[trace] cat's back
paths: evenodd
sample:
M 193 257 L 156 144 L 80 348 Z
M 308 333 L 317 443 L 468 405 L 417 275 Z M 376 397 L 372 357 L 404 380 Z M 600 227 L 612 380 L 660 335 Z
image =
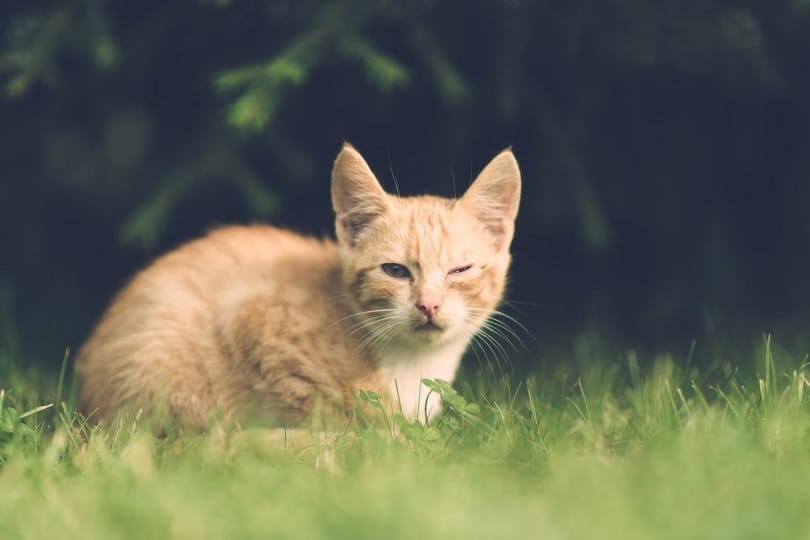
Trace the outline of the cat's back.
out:
M 266 225 L 225 226 L 214 230 L 205 236 L 188 242 L 158 258 L 134 277 L 115 299 L 100 323 L 99 328 L 125 315 L 134 320 L 138 317 L 132 313 L 144 309 L 155 309 L 166 315 L 183 318 L 195 316 L 195 308 L 205 308 L 205 315 L 215 315 L 210 309 L 235 294 L 249 294 L 250 289 L 258 294 L 295 287 L 314 287 L 328 283 L 339 270 L 337 251 L 333 242 L 300 235 L 290 231 Z M 143 319 L 142 324 L 149 324 L 151 319 Z
M 138 273 L 116 297 L 78 354 L 76 368 L 84 382 L 81 400 L 84 410 L 114 410 L 131 403 L 150 402 L 163 390 L 154 387 L 154 381 L 169 381 L 173 384 L 198 385 L 191 393 L 205 400 L 212 390 L 206 378 L 195 379 L 201 372 L 221 371 L 221 351 L 216 336 L 222 317 L 229 317 L 230 307 L 252 297 L 261 297 L 268 304 L 288 302 L 291 294 L 306 295 L 305 302 L 329 294 L 340 268 L 334 242 L 304 236 L 267 225 L 249 225 L 218 228 L 169 252 Z M 124 380 L 126 384 L 109 384 Z

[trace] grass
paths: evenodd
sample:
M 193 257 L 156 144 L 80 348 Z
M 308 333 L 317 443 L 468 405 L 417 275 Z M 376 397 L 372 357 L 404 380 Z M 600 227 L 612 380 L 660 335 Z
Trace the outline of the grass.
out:
M 739 373 L 728 362 L 703 375 L 666 356 L 650 361 L 646 370 L 631 352 L 621 362 L 574 358 L 546 374 L 517 383 L 472 376 L 459 384 L 459 394 L 440 384 L 436 387 L 451 405 L 442 420 L 428 428 L 400 423 L 398 438 L 381 429 L 354 428 L 335 433 L 283 438 L 278 433 L 259 429 L 156 438 L 136 423 L 94 428 L 56 399 L 68 394 L 59 373 L 49 377 L 35 371 L 22 372 L 6 357 L 0 363 L 0 538 L 197 538 L 614 538 L 801 538 L 810 535 L 810 400 L 806 368 L 776 350 L 767 339 L 749 376 Z

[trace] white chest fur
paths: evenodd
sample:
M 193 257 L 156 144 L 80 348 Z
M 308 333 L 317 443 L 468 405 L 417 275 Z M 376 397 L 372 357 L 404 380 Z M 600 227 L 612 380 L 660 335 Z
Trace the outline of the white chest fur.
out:
M 408 420 L 419 419 L 422 423 L 441 414 L 441 398 L 421 383 L 422 379 L 441 379 L 449 382 L 453 381 L 467 342 L 449 344 L 437 349 L 419 350 L 398 349 L 386 351 L 380 362 L 380 369 L 387 382 L 390 394 L 394 400 L 393 407 L 394 412 L 401 412 Z

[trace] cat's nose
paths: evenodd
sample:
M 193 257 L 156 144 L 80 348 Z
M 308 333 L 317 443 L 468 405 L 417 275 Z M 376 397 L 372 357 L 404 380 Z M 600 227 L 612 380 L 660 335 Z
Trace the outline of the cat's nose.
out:
M 435 301 L 424 301 L 417 303 L 417 309 L 430 319 L 434 318 L 436 314 L 440 308 L 439 304 Z

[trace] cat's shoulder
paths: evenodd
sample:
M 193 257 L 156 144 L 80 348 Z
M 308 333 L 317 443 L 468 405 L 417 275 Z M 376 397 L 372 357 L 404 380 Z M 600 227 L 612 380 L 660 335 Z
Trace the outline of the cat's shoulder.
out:
M 201 238 L 214 241 L 237 242 L 272 242 L 276 241 L 287 242 L 298 242 L 322 244 L 323 240 L 316 237 L 271 224 L 259 223 L 243 224 L 221 225 L 212 228 Z

